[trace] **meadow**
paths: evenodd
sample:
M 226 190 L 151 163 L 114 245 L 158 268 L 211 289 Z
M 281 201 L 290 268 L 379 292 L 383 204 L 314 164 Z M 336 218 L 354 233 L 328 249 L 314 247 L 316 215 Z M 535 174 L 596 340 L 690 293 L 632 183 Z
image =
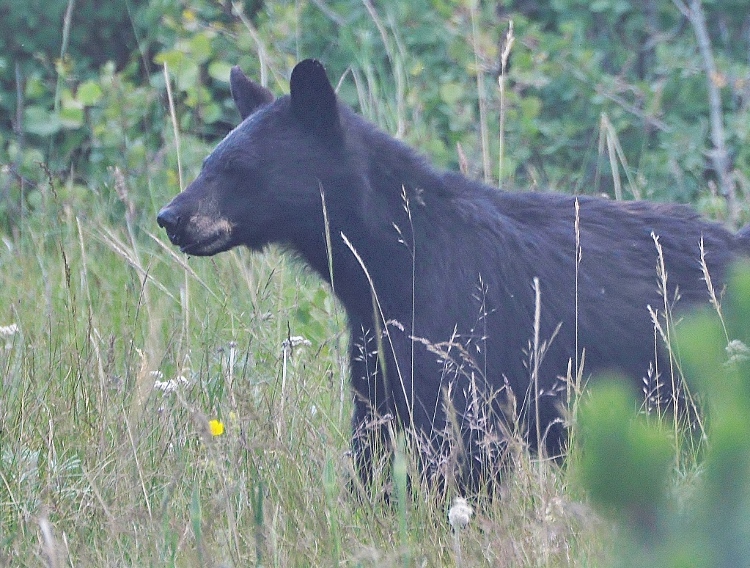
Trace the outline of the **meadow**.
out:
M 114 3 L 98 16 L 89 5 L 60 0 L 49 5 L 60 14 L 53 40 L 26 28 L 20 3 L 2 23 L 1 88 L 0 253 L 0 566 L 576 566 L 628 565 L 616 552 L 621 530 L 591 506 L 577 466 L 585 459 L 574 428 L 570 453 L 562 463 L 531 454 L 515 439 L 497 498 L 472 501 L 473 515 L 466 526 L 452 526 L 448 516 L 454 493 L 444 498 L 417 481 L 415 457 L 406 450 L 378 470 L 372 496 L 352 492 L 345 316 L 327 287 L 293 258 L 276 248 L 257 255 L 238 249 L 209 259 L 189 258 L 176 251 L 156 225 L 156 212 L 194 176 L 211 147 L 237 120 L 227 88 L 228 67 L 236 62 L 281 94 L 290 68 L 299 55 L 322 57 L 340 83 L 340 95 L 380 126 L 422 149 L 438 163 L 509 189 L 537 189 L 692 202 L 702 213 L 738 226 L 750 217 L 747 71 L 739 19 L 727 18 L 744 0 L 706 8 L 719 69 L 712 77 L 732 159 L 730 193 L 712 152 L 718 144 L 706 70 L 689 21 L 679 14 L 680 2 L 598 2 L 595 10 L 571 0 L 544 3 L 538 12 L 519 1 L 504 6 L 424 0 L 388 8 L 363 1 L 258 3 L 142 2 L 122 16 L 138 46 L 120 63 L 96 60 L 99 44 L 84 41 L 98 17 L 116 17 Z M 705 474 L 706 439 L 651 415 L 647 422 L 668 432 L 669 467 L 664 489 L 673 510 L 687 510 Z M 750 480 L 750 465 L 732 469 L 739 480 Z M 630 57 L 633 45 L 648 46 L 637 63 Z M 578 423 L 577 404 L 568 420 Z M 658 20 L 664 31 L 644 25 Z
M 173 251 L 157 228 L 130 224 L 127 180 L 119 179 L 124 218 L 107 218 L 112 204 L 89 202 L 83 211 L 63 201 L 63 190 L 52 183 L 44 190 L 44 206 L 14 239 L 5 239 L 0 262 L 7 320 L 2 322 L 2 387 L 0 559 L 5 566 L 76 566 L 410 565 L 589 566 L 602 554 L 606 532 L 591 511 L 570 494 L 564 469 L 519 451 L 500 500 L 484 503 L 466 528 L 454 532 L 447 519 L 448 503 L 421 486 L 397 506 L 378 495 L 363 501 L 348 488 L 353 465 L 348 454 L 350 405 L 345 358 L 344 315 L 322 283 L 278 250 L 256 255 L 239 249 L 212 259 L 189 259 Z M 415 472 L 414 459 L 404 456 L 403 467 Z M 379 487 L 384 487 L 390 472 L 383 471 Z M 154 203 L 166 197 L 154 191 Z

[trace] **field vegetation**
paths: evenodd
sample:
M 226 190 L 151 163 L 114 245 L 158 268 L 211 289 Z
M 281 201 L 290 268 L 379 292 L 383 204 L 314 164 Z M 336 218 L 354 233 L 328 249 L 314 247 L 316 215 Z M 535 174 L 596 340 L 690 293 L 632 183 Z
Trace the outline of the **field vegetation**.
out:
M 279 95 L 287 91 L 292 64 L 305 56 L 323 59 L 342 98 L 386 130 L 420 148 L 439 165 L 460 170 L 509 191 L 539 190 L 685 202 L 734 228 L 750 220 L 750 16 L 746 0 L 551 0 L 375 2 L 371 0 L 224 0 L 96 2 L 92 0 L 0 1 L 0 566 L 607 566 L 746 566 L 750 511 L 747 411 L 750 382 L 747 360 L 750 285 L 741 273 L 725 310 L 714 309 L 712 323 L 685 324 L 684 348 L 676 348 L 708 409 L 697 432 L 657 414 L 635 418 L 639 405 L 615 387 L 580 397 L 571 410 L 572 446 L 563 464 L 529 454 L 519 437 L 496 500 L 475 500 L 468 525 L 449 521 L 450 503 L 416 482 L 414 457 L 399 451 L 392 470 L 383 467 L 373 497 L 353 495 L 344 315 L 324 285 L 281 250 L 252 254 L 240 249 L 209 259 L 186 258 L 171 247 L 155 223 L 156 212 L 196 174 L 204 156 L 238 120 L 228 89 L 229 68 L 236 63 Z M 623 434 L 613 442 L 595 437 L 604 427 Z M 627 480 L 644 491 L 617 492 Z M 395 498 L 386 503 L 381 494 L 391 482 Z M 690 355 L 710 344 L 710 357 Z M 723 347 L 734 345 L 728 368 Z

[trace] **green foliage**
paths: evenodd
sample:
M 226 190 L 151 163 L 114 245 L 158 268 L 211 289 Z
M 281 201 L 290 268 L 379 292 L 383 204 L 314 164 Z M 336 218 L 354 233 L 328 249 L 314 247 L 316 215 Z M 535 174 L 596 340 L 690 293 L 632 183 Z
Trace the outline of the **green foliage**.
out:
M 674 348 L 679 352 L 687 376 L 709 406 L 709 423 L 706 455 L 691 495 L 678 505 L 669 489 L 672 483 L 670 439 L 658 424 L 635 412 L 635 398 L 616 383 L 595 386 L 588 402 L 580 412 L 581 454 L 578 478 L 582 486 L 603 513 L 621 524 L 626 533 L 615 551 L 616 566 L 637 566 L 711 568 L 749 565 L 750 561 L 750 421 L 750 352 L 748 348 L 750 312 L 750 266 L 746 263 L 736 269 L 729 283 L 729 292 L 723 304 L 724 320 L 715 313 L 698 314 L 678 326 Z
M 0 4 L 0 162 L 10 165 L 0 175 L 0 217 L 9 227 L 39 203 L 33 194 L 46 176 L 36 165 L 42 161 L 56 178 L 89 186 L 95 193 L 111 183 L 111 167 L 136 176 L 163 164 L 164 150 L 175 145 L 162 67 L 168 67 L 180 136 L 215 144 L 237 120 L 228 91 L 228 68 L 236 63 L 280 94 L 286 90 L 289 70 L 298 58 L 314 56 L 324 60 L 344 99 L 390 131 L 419 146 L 440 165 L 458 168 L 462 151 L 470 174 L 482 178 L 483 154 L 490 159 L 489 178 L 497 180 L 498 140 L 504 139 L 503 185 L 520 188 L 537 187 L 574 192 L 615 194 L 614 182 L 628 178 L 625 195 L 695 202 L 712 216 L 725 217 L 726 205 L 717 197 L 709 151 L 707 85 L 693 30 L 671 0 L 602 0 L 592 3 L 578 0 L 510 1 L 499 8 L 491 3 L 426 0 L 404 3 L 374 3 L 358 0 L 261 2 L 253 0 L 238 2 L 139 0 L 102 6 L 90 0 Z M 724 128 L 740 194 L 748 194 L 750 163 L 750 99 L 747 95 L 747 29 L 750 19 L 742 0 L 706 2 L 705 11 L 719 73 L 710 79 L 721 88 Z M 507 72 L 504 132 L 498 130 L 500 100 L 497 85 L 500 54 L 511 19 L 516 37 Z M 605 150 L 605 140 L 623 149 L 617 161 Z
M 666 503 L 665 490 L 667 486 L 672 455 L 670 440 L 664 431 L 648 424 L 644 417 L 635 419 L 636 398 L 622 379 L 614 379 L 596 386 L 591 400 L 581 409 L 579 420 L 582 436 L 582 457 L 579 467 L 580 480 L 593 501 L 609 513 L 626 519 L 629 526 L 645 539 L 657 533 L 657 522 Z

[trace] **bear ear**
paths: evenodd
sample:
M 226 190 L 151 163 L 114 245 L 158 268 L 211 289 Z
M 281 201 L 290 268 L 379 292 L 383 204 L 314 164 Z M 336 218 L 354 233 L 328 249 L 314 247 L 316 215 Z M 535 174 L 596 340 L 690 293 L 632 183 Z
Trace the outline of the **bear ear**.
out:
M 254 112 L 261 106 L 269 103 L 274 100 L 274 96 L 271 91 L 249 79 L 242 71 L 238 65 L 231 68 L 230 77 L 230 87 L 232 96 L 236 106 L 243 120 Z
M 317 131 L 323 130 L 330 131 L 338 125 L 338 112 L 336 95 L 323 66 L 318 60 L 308 59 L 297 64 L 292 72 L 290 86 L 291 103 L 294 114 L 304 125 Z

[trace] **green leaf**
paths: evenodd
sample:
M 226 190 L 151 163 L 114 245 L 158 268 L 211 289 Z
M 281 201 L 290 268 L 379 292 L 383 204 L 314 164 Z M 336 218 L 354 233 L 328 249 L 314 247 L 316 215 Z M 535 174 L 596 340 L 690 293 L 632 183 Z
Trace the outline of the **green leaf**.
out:
M 228 63 L 221 61 L 214 61 L 209 64 L 208 71 L 210 77 L 215 80 L 223 82 L 228 83 L 229 79 L 229 75 L 231 70 L 232 65 Z
M 59 116 L 61 127 L 67 129 L 77 129 L 84 125 L 84 111 L 80 108 L 70 107 L 61 109 Z
M 35 210 L 40 208 L 43 204 L 43 200 L 41 192 L 37 190 L 32 190 L 27 194 L 26 201 L 30 209 Z
M 176 79 L 177 87 L 183 91 L 187 91 L 196 86 L 198 83 L 200 71 L 199 67 L 197 63 L 188 59 L 184 59 L 180 65 L 174 68 L 170 68 Z
M 103 92 L 99 84 L 93 80 L 89 80 L 79 85 L 76 97 L 79 102 L 84 106 L 92 106 L 98 103 L 103 96 Z
M 55 134 L 61 129 L 62 125 L 59 116 L 40 106 L 29 106 L 24 111 L 24 118 L 23 127 L 24 131 L 40 136 L 50 136 Z
M 463 97 L 464 91 L 462 84 L 455 82 L 449 82 L 451 83 L 446 83 L 440 86 L 440 97 L 447 105 L 452 106 Z
M 208 60 L 213 54 L 212 43 L 210 38 L 205 33 L 195 34 L 190 41 L 189 46 L 190 50 L 191 60 L 197 63 L 202 63 Z
M 590 4 L 589 8 L 591 12 L 598 13 L 606 11 L 610 8 L 610 3 L 606 0 L 596 0 Z
M 44 83 L 41 78 L 34 76 L 28 79 L 25 86 L 24 93 L 27 99 L 38 99 L 45 95 L 48 91 Z
M 178 67 L 185 58 L 185 53 L 178 50 L 169 50 L 158 53 L 154 58 L 154 62 L 159 65 L 163 65 L 166 63 L 170 70 Z
M 215 103 L 211 103 L 204 106 L 203 109 L 203 119 L 207 124 L 211 124 L 221 119 L 222 117 L 222 111 L 221 106 Z
M 579 468 L 579 478 L 593 501 L 605 512 L 622 521 L 638 534 L 654 529 L 665 498 L 665 489 L 672 457 L 671 445 L 665 432 L 647 423 L 644 416 L 637 414 L 637 402 L 625 379 L 610 379 L 594 386 L 590 400 L 583 406 L 579 417 L 581 439 L 583 443 Z

